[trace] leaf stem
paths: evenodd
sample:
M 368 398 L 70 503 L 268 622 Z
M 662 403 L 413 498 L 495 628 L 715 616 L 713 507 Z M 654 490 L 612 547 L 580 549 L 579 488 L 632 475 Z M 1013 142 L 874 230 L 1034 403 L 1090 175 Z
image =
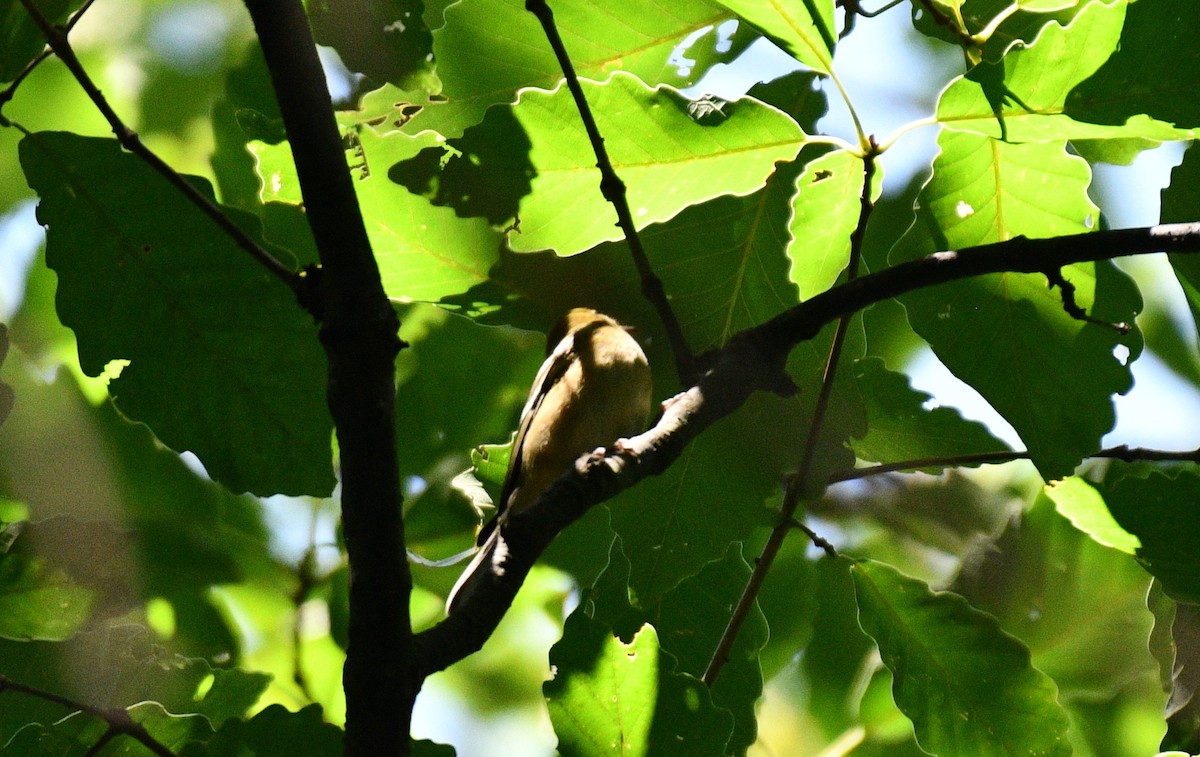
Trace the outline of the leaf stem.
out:
M 557 28 L 552 11 L 545 0 L 526 0 L 525 9 L 537 17 L 555 54 L 576 105 L 597 159 L 597 167 L 601 173 L 600 189 L 606 200 L 613 205 L 640 277 L 642 293 L 654 306 L 665 329 L 675 357 L 677 372 L 683 386 L 694 385 L 697 374 L 696 362 L 679 322 L 671 307 L 661 280 L 653 271 L 641 241 L 628 204 L 625 185 L 616 173 L 604 145 L 604 141 L 584 94 L 577 75 Z

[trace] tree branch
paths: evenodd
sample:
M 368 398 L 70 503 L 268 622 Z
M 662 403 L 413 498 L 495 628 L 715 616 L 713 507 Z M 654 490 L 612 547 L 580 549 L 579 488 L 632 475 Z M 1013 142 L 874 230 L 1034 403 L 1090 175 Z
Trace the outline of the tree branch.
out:
M 1048 239 L 1016 239 L 959 251 L 941 252 L 852 280 L 795 306 L 770 321 L 735 335 L 727 344 L 704 357 L 711 366 L 690 389 L 675 397 L 653 428 L 625 442 L 623 451 L 603 458 L 584 456 L 529 508 L 510 517 L 503 528 L 511 556 L 503 576 L 493 576 L 491 590 L 474 592 L 444 621 L 414 637 L 414 657 L 421 676 L 437 672 L 478 650 L 495 629 L 540 553 L 558 533 L 595 506 L 645 478 L 666 471 L 691 441 L 713 424 L 736 411 L 756 391 L 776 391 L 788 354 L 796 345 L 815 336 L 827 323 L 882 301 L 914 290 L 985 274 L 1005 272 L 1040 273 L 1074 263 L 1163 251 L 1200 252 L 1200 222 L 1092 233 Z M 1110 450 L 1114 458 L 1123 454 L 1120 447 Z
M 329 361 L 328 403 L 336 426 L 341 458 L 342 517 L 351 571 L 349 645 L 343 680 L 347 698 L 346 749 L 347 755 L 407 755 L 411 710 L 422 681 L 411 674 L 409 597 L 413 585 L 405 554 L 394 422 L 394 358 L 401 347 L 396 316 L 386 296 L 365 229 L 323 73 L 302 4 L 297 0 L 246 0 L 271 76 L 297 167 L 307 213 L 323 266 L 317 279 L 321 321 L 320 337 Z
M 553 13 L 545 0 L 527 0 L 525 6 L 540 22 L 562 70 L 569 90 L 573 97 L 597 159 L 597 167 L 601 173 L 600 189 L 605 198 L 616 210 L 619 225 L 624 234 L 640 276 L 642 292 L 655 308 L 665 329 L 675 357 L 677 373 L 682 386 L 694 384 L 697 373 L 697 365 L 681 326 L 668 301 L 662 281 L 653 271 L 643 247 L 627 201 L 626 188 L 613 167 L 597 125 L 555 23 Z
M 931 467 L 952 467 L 987 464 L 1001 464 L 1018 460 L 1027 460 L 1031 458 L 1027 451 L 999 451 L 990 453 L 981 453 L 912 459 L 845 470 L 833 473 L 827 481 L 831 484 L 862 479 L 895 472 L 909 472 Z M 1137 447 L 1131 448 L 1125 444 L 1097 451 L 1089 457 L 1101 459 L 1116 459 L 1125 462 L 1152 461 L 1157 462 L 1190 462 L 1200 464 L 1200 449 L 1181 451 L 1160 450 Z
M 50 47 L 68 69 L 110 125 L 119 143 L 126 149 L 139 157 L 164 178 L 216 224 L 240 247 L 249 254 L 270 273 L 293 290 L 302 303 L 306 302 L 303 276 L 287 267 L 256 242 L 238 226 L 213 202 L 141 142 L 139 136 L 121 120 L 82 66 L 68 40 L 66 30 L 52 24 L 31 0 L 19 0 L 44 34 Z
M 175 757 L 174 753 L 151 736 L 143 725 L 134 721 L 125 708 L 106 708 L 82 703 L 54 693 L 13 681 L 4 676 L 0 676 L 0 694 L 8 690 L 36 697 L 62 706 L 68 709 L 81 712 L 102 720 L 108 724 L 108 728 L 96 744 L 102 746 L 117 736 L 124 735 L 134 739 L 159 757 Z M 97 747 L 93 746 L 89 753 Z

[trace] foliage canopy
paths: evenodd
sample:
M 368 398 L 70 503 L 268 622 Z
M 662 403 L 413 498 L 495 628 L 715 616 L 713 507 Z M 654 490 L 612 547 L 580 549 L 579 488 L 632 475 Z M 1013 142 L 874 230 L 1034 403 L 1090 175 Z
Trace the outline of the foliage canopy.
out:
M 948 250 L 1088 234 L 1097 240 L 1090 259 L 1063 264 L 1043 241 L 1044 272 L 1003 270 L 933 285 L 932 278 L 846 314 L 782 351 L 795 393 L 759 391 L 704 427 L 668 467 L 589 511 L 554 540 L 482 651 L 427 682 L 415 714 L 412 754 L 501 754 L 486 722 L 495 712 L 541 725 L 504 753 L 583 755 L 1110 755 L 1200 751 L 1200 717 L 1192 697 L 1200 664 L 1200 475 L 1196 451 L 1113 448 L 1114 398 L 1134 388 L 1133 365 L 1150 353 L 1190 389 L 1199 388 L 1200 233 L 1140 266 L 1113 262 L 1138 252 L 1109 234 L 1110 201 L 1094 187 L 1097 165 L 1125 165 L 1164 142 L 1188 147 L 1199 125 L 1200 52 L 1188 32 L 1193 0 L 909 0 L 875 17 L 859 1 L 556 0 L 550 5 L 646 255 L 692 352 L 710 369 L 743 332 L 863 277 Z M 0 324 L 0 754 L 138 754 L 340 754 L 347 707 L 341 676 L 354 626 L 346 542 L 337 522 L 347 429 L 325 399 L 331 356 L 322 313 L 245 251 L 250 244 L 311 281 L 328 259 L 313 233 L 322 197 L 307 184 L 251 22 L 239 2 L 140 2 L 138 14 L 72 0 L 0 0 L 0 211 L 16 230 L 35 199 L 46 250 L 29 264 L 1 249 Z M 694 385 L 634 261 L 564 71 L 536 17 L 516 0 L 307 2 L 308 17 L 338 93 L 336 120 L 382 288 L 401 321 L 394 415 L 414 632 L 438 627 L 457 569 L 427 565 L 468 548 L 480 523 L 480 493 L 502 477 L 508 439 L 555 316 L 585 304 L 634 325 L 655 369 L 655 396 L 664 400 Z M 878 69 L 925 60 L 927 117 L 881 137 L 859 112 L 838 53 L 856 37 L 911 10 L 906 48 L 872 51 Z M 28 68 L 47 41 L 28 7 L 61 25 L 82 9 L 68 39 L 117 112 L 249 241 L 240 242 L 111 131 L 57 59 Z M 973 420 L 913 385 L 914 364 L 930 354 L 989 403 L 1013 432 Z M 1200 158 L 1190 146 L 1162 194 L 1162 222 L 1200 221 Z M 919 181 L 890 181 L 890 153 L 917 131 L 934 135 Z M 704 97 L 708 74 L 749 69 L 742 97 Z M 848 111 L 849 133 L 824 133 L 830 106 Z M 1182 290 L 1190 323 L 1163 304 L 1166 289 Z M 116 718 L 116 707 L 149 739 L 109 732 Z M 447 725 L 446 711 L 469 714 L 477 728 Z

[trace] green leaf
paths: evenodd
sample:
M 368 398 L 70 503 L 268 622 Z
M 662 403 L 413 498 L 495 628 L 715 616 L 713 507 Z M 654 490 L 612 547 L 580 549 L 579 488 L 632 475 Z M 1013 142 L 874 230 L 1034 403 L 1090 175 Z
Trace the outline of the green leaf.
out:
M 1200 683 L 1200 608 L 1193 604 L 1171 602 L 1163 598 L 1173 606 L 1173 617 L 1170 621 L 1170 639 L 1169 657 L 1162 661 L 1168 678 L 1170 697 L 1166 707 L 1167 731 L 1160 746 L 1162 750 L 1175 749 L 1191 754 L 1200 750 L 1200 700 L 1196 696 Z
M 343 754 L 343 734 L 340 728 L 323 721 L 320 705 L 310 705 L 296 712 L 290 712 L 280 705 L 274 703 L 248 720 L 230 719 L 223 724 L 212 738 L 203 744 L 192 743 L 180 753 L 180 757 L 240 757 L 250 754 L 260 757 L 286 757 L 302 754 L 306 757 L 338 757 Z
M 727 118 L 714 126 L 701 125 L 688 112 L 688 100 L 666 86 L 651 90 L 632 75 L 617 73 L 604 83 L 581 82 L 614 168 L 626 186 L 628 202 L 638 229 L 669 219 L 685 208 L 725 194 L 744 195 L 760 189 L 774 170 L 774 163 L 794 158 L 807 137 L 787 114 L 747 98 L 726 105 Z M 516 251 L 554 250 L 560 255 L 572 255 L 604 242 L 623 239 L 613 208 L 601 194 L 596 158 L 568 89 L 562 86 L 552 91 L 524 90 L 512 112 L 532 143 L 530 159 L 538 174 L 532 179 L 532 194 L 520 202 L 518 229 L 509 235 L 509 245 Z
M 212 670 L 212 683 L 198 700 L 195 707 L 197 713 L 205 716 L 212 724 L 214 728 L 219 728 L 228 720 L 241 717 L 255 705 L 270 684 L 271 676 L 260 672 L 252 672 L 235 668 L 222 668 Z
M 997 62 L 983 62 L 951 84 L 938 100 L 937 118 L 946 128 L 971 132 L 1015 142 L 1073 139 L 1139 138 L 1159 141 L 1188 139 L 1188 134 L 1145 116 L 1110 126 L 1087 118 L 1074 119 L 1065 113 L 1068 93 L 1100 67 L 1116 48 L 1125 16 L 1125 2 L 1091 2 L 1066 26 L 1054 22 L 1047 24 L 1029 45 L 1013 49 Z
M 527 87 L 553 88 L 563 75 L 538 20 L 524 8 L 522 0 L 480 0 L 468 3 L 455 3 L 446 9 L 444 26 L 433 32 L 437 74 L 443 85 L 440 102 L 427 104 L 404 128 L 411 133 L 432 128 L 447 136 L 458 136 L 466 126 L 479 122 L 490 105 L 514 102 L 518 90 Z M 649 83 L 686 87 L 696 82 L 703 70 L 693 67 L 700 51 L 717 44 L 716 26 L 732 18 L 728 10 L 704 0 L 683 0 L 666 4 L 649 5 L 632 0 L 595 3 L 588 0 L 558 0 L 552 5 L 556 24 L 579 77 L 600 80 L 615 70 L 629 72 Z M 398 99 L 394 93 L 383 93 L 388 104 Z
M 229 717 L 239 717 L 256 702 L 266 685 L 266 675 L 241 671 L 216 671 L 205 660 L 177 655 L 159 646 L 145 628 L 128 623 L 119 623 L 88 630 L 65 642 L 19 642 L 0 640 L 0 671 L 15 681 L 101 707 L 129 707 L 141 701 L 154 701 L 173 714 L 201 714 L 216 724 Z M 0 745 L 9 740 L 15 732 L 28 723 L 54 723 L 67 714 L 61 705 L 25 696 L 15 696 L 6 693 L 4 707 L 0 707 Z M 214 681 L 206 692 L 202 686 L 207 679 Z
M 586 594 L 585 610 L 592 620 L 613 630 L 614 636 L 629 640 L 647 623 L 659 633 L 661 649 L 678 661 L 679 672 L 699 678 L 703 675 L 750 574 L 739 543 L 730 547 L 723 559 L 709 564 L 697 575 L 685 580 L 665 595 L 656 607 L 647 609 L 633 607 L 630 602 L 629 586 L 630 566 L 619 538 L 614 541 L 605 570 Z M 737 638 L 728 659 L 711 691 L 714 704 L 729 711 L 734 717 L 733 733 L 726 747 L 727 753 L 741 754 L 755 741 L 757 734 L 756 704 L 763 693 L 763 676 L 758 656 L 767 639 L 768 631 L 761 612 L 754 608 Z
M 435 206 L 391 179 L 390 168 L 411 158 L 424 149 L 442 143 L 441 137 L 431 132 L 414 137 L 398 133 L 381 136 L 367 129 L 358 134 L 360 180 L 355 184 L 373 252 L 379 266 L 382 282 L 389 297 L 398 302 L 430 302 L 461 293 L 488 280 L 488 269 L 496 262 L 502 237 L 482 218 L 459 218 L 452 209 Z M 267 145 L 259 143 L 253 146 L 264 187 L 263 199 L 298 204 L 303 200 L 289 145 Z
M 19 403 L 0 437 L 0 491 L 18 493 L 39 520 L 25 526 L 14 548 L 49 561 L 95 592 L 97 617 L 122 616 L 155 596 L 167 600 L 180 622 L 173 643 L 197 656 L 227 656 L 236 650 L 227 620 L 217 615 L 210 596 L 213 586 L 248 580 L 287 596 L 294 591 L 294 576 L 272 556 L 259 500 L 234 496 L 221 486 L 197 475 L 180 457 L 158 444 L 145 426 L 124 420 L 107 400 L 95 408 L 86 403 L 72 377 L 62 371 L 54 384 L 44 387 L 22 372 L 21 394 L 30 401 Z M 55 467 L 45 465 L 47 450 L 54 450 Z M 75 476 L 63 476 L 59 465 L 76 472 Z
M 1124 530 L 1113 517 L 1099 492 L 1084 479 L 1077 477 L 1069 477 L 1046 485 L 1043 492 L 1055 503 L 1057 510 L 1077 528 L 1090 536 L 1100 544 L 1133 555 L 1141 545 L 1137 537 Z
M 1147 570 L 1161 581 L 1167 594 L 1177 601 L 1200 604 L 1200 558 L 1191 537 L 1200 526 L 1200 512 L 1194 504 L 1200 500 L 1200 476 L 1190 471 L 1178 471 L 1172 473 L 1154 472 L 1145 477 L 1127 475 L 1106 489 L 1105 498 L 1112 515 L 1121 526 L 1141 541 L 1137 556 Z
M 93 754 L 149 755 L 150 751 L 127 736 L 115 740 L 116 747 L 99 752 L 93 751 L 109 729 L 109 723 L 96 717 L 77 712 L 49 726 L 34 724 L 22 729 L 0 752 L 25 757 L 83 757 Z M 154 740 L 174 753 L 190 742 L 206 739 L 212 735 L 212 727 L 205 718 L 196 715 L 174 716 L 156 702 L 143 702 L 128 708 L 128 715 L 133 722 L 142 726 Z
M 479 513 L 454 485 L 459 474 L 472 468 L 479 446 L 511 437 L 528 388 L 543 358 L 543 340 L 534 334 L 509 329 L 487 328 L 433 306 L 421 305 L 402 310 L 400 336 L 411 344 L 397 358 L 396 428 L 402 429 L 407 441 L 397 449 L 402 480 L 420 481 L 420 486 L 406 494 L 404 507 L 407 548 L 429 559 L 438 559 L 459 552 L 473 542 Z M 509 459 L 506 450 L 501 463 L 480 465 L 496 469 L 501 482 Z M 499 481 L 492 491 L 499 492 Z
M 713 707 L 707 688 L 695 678 L 675 673 L 673 659 L 661 653 L 655 628 L 645 625 L 628 645 L 611 636 L 606 628 L 577 611 L 567 619 L 562 638 L 550 651 L 550 664 L 556 676 L 544 685 L 552 724 L 558 737 L 558 750 L 565 757 L 601 755 L 657 755 L 723 756 L 733 722 L 728 713 Z
M 0 0 L 0 82 L 12 82 L 23 68 L 46 48 L 46 38 L 36 23 L 19 0 Z M 63 23 L 68 15 L 79 7 L 81 0 L 37 0 L 35 5 L 51 23 Z
M 90 618 L 95 596 L 92 591 L 76 583 L 64 571 L 48 566 L 44 560 L 19 554 L 0 554 L 0 637 L 16 640 L 41 640 L 58 641 L 72 637 Z
M 58 307 L 61 320 L 76 331 L 82 370 L 97 377 L 113 359 L 129 361 L 109 390 L 125 414 L 150 426 L 167 446 L 196 453 L 211 476 L 236 492 L 328 495 L 334 484 L 330 447 L 332 424 L 324 399 L 325 361 L 311 319 L 301 311 L 289 289 L 271 277 L 165 180 L 134 156 L 124 153 L 114 140 L 81 138 L 64 132 L 28 135 L 20 144 L 21 160 L 29 182 L 40 194 L 39 220 L 48 227 L 47 262 L 59 275 Z M 241 222 L 252 223 L 245 215 L 227 211 Z M 201 190 L 211 197 L 211 187 L 197 179 Z
M 1111 701 L 1136 680 L 1154 691 L 1154 664 L 1145 642 L 1151 631 L 1151 617 L 1146 610 L 1147 576 L 1126 554 L 1100 545 L 1060 514 L 1051 498 L 1040 492 L 1029 509 L 1013 518 L 996 539 L 976 542 L 950 588 L 964 597 L 973 607 L 994 616 L 1005 631 L 1017 637 L 1031 649 L 1035 666 L 1055 680 L 1061 700 L 1075 718 L 1082 701 Z M 1144 742 L 1130 752 L 1148 752 L 1150 744 Z
M 789 228 L 792 241 L 787 251 L 791 262 L 790 278 L 799 288 L 801 301 L 831 288 L 848 264 L 850 255 L 850 237 L 859 221 L 864 173 L 862 158 L 846 150 L 836 150 L 809 162 L 796 181 L 796 191 Z M 873 199 L 877 199 L 882 187 L 882 176 L 877 172 L 872 189 Z
M 654 626 L 659 632 L 662 649 L 678 659 L 680 671 L 698 678 L 702 676 L 727 626 L 732 608 L 736 605 L 750 577 L 750 567 L 742 553 L 742 544 L 733 544 L 723 559 L 709 564 L 697 575 L 685 580 L 663 597 Z M 764 677 L 759 662 L 759 654 L 770 635 L 763 613 L 755 605 L 735 641 L 729 657 L 711 690 L 714 704 L 731 712 L 734 718 L 734 730 L 727 747 L 728 753 L 741 754 L 755 742 L 757 735 L 756 705 L 763 693 Z
M 719 0 L 721 4 L 733 11 L 801 62 L 819 72 L 827 74 L 831 73 L 833 53 L 837 41 L 834 23 L 834 0 L 805 0 L 783 4 L 772 0 Z
M 335 3 L 314 3 L 306 6 L 316 43 L 334 48 L 349 70 L 363 74 L 377 82 L 389 82 L 402 87 L 418 87 L 430 76 L 432 44 L 432 37 L 421 17 L 424 3 L 420 0 L 352 0 Z
M 1064 311 L 1060 292 L 1048 289 L 1043 275 L 993 274 L 915 292 L 902 298 L 912 325 L 954 374 L 972 386 L 1017 429 L 1042 477 L 1051 480 L 1069 474 L 1083 457 L 1095 451 L 1115 421 L 1111 395 L 1128 391 L 1132 384 L 1128 363 L 1141 353 L 1141 337 L 1135 328 L 1122 337 L 1112 329 L 1075 320 Z M 1099 213 L 1086 194 L 1091 171 L 1083 160 L 1068 155 L 1060 143 L 1012 145 L 973 134 L 942 132 L 933 176 L 920 194 L 917 220 L 891 253 L 893 263 L 916 258 L 940 250 L 951 250 L 1024 236 L 1039 238 L 1084 232 L 1096 225 Z M 1130 279 L 1106 261 L 1063 268 L 1062 274 L 1075 288 L 1075 302 L 1089 314 L 1108 323 L 1132 323 L 1142 300 Z M 1120 345 L 1130 353 L 1124 362 L 1113 355 Z M 1063 376 L 1074 377 L 1068 394 Z
M 853 580 L 850 573 L 850 560 L 821 559 L 813 564 L 811 574 L 812 608 L 804 608 L 813 615 L 810 636 L 802 646 L 804 653 L 795 670 L 800 684 L 812 692 L 808 709 L 827 737 L 831 740 L 859 723 L 856 714 L 861 707 L 863 671 L 874 653 L 874 646 L 870 637 L 863 633 L 858 621 Z M 774 620 L 769 600 L 765 600 L 763 606 L 774 632 Z M 763 592 L 769 595 L 772 581 L 768 581 Z M 777 613 L 782 614 L 782 606 L 777 603 Z
M 1068 755 L 1072 752 L 1066 738 L 1068 719 L 1056 701 L 1055 683 L 1031 665 L 1029 651 L 1020 642 L 1001 631 L 994 618 L 971 608 L 961 597 L 945 592 L 932 592 L 925 583 L 904 576 L 884 564 L 862 561 L 851 568 L 862 628 L 876 640 L 884 663 L 894 676 L 893 692 L 898 706 L 913 722 L 918 742 L 930 754 L 960 756 L 1001 754 Z
M 1000 452 L 1008 450 L 1008 446 L 994 437 L 982 423 L 966 420 L 953 408 L 929 406 L 933 398 L 929 394 L 913 389 L 904 374 L 888 371 L 883 361 L 877 358 L 867 358 L 854 363 L 853 373 L 859 392 L 865 403 L 868 418 L 866 435 L 850 443 L 859 459 L 885 463 L 908 460 Z M 931 473 L 940 472 L 944 466 L 930 466 L 919 469 Z
M 1073 90 L 1067 100 L 1066 113 L 1075 119 L 1101 124 L 1123 124 L 1144 115 L 1182 127 L 1192 128 L 1200 125 L 1200 108 L 1186 83 L 1200 78 L 1200 51 L 1195 44 L 1193 28 L 1189 24 L 1196 7 L 1190 0 L 1155 0 L 1151 2 L 1131 3 L 1116 51 L 1096 73 Z

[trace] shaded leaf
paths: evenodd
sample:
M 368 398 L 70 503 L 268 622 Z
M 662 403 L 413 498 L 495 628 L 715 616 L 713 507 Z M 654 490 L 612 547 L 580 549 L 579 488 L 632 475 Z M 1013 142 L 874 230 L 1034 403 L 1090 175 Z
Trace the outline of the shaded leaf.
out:
M 128 624 L 116 624 L 80 634 L 68 641 L 56 643 L 0 641 L 0 670 L 12 680 L 100 707 L 130 707 L 141 701 L 152 701 L 173 714 L 201 714 L 216 724 L 228 718 L 240 716 L 255 703 L 266 686 L 266 675 L 241 671 L 216 670 L 205 661 L 172 653 L 160 647 L 145 628 Z M 19 729 L 30 723 L 53 724 L 68 714 L 61 705 L 6 692 L 0 712 L 0 745 L 7 741 Z M 210 677 L 213 684 L 201 693 L 201 686 Z
M 1132 384 L 1128 362 L 1138 356 L 1142 345 L 1136 327 L 1123 337 L 1111 329 L 1075 320 L 1064 311 L 1060 292 L 1048 289 L 1043 275 L 994 274 L 914 292 L 901 298 L 912 325 L 953 373 L 976 389 L 1014 426 L 1043 477 L 1049 480 L 1069 474 L 1084 456 L 1096 451 L 1115 421 L 1111 395 L 1128 391 Z M 976 135 L 943 131 L 933 176 L 920 194 L 917 220 L 890 254 L 894 263 L 942 250 L 954 250 L 1023 235 L 1036 238 L 1083 232 L 1096 225 L 1098 212 L 1086 194 L 1091 172 L 1085 161 L 1067 154 L 1060 143 L 1012 145 Z M 1062 276 L 1075 287 L 1075 304 L 1102 321 L 1131 323 L 1142 302 L 1131 280 L 1107 261 L 1064 267 Z M 1120 344 L 1130 351 L 1127 361 L 1113 355 Z M 1073 377 L 1068 393 L 1062 377 Z
M 732 545 L 723 559 L 709 564 L 695 576 L 685 580 L 663 597 L 654 624 L 659 633 L 662 649 L 678 659 L 680 672 L 700 678 L 704 673 L 750 576 L 750 567 L 742 553 L 742 545 Z M 714 704 L 731 712 L 734 718 L 734 730 L 727 746 L 728 753 L 741 754 L 754 743 L 758 733 L 756 706 L 763 692 L 764 680 L 758 657 L 770 634 L 763 613 L 755 606 L 738 636 L 727 661 L 711 689 Z
M 884 463 L 910 460 L 1006 451 L 1008 447 L 992 435 L 983 424 L 964 419 L 956 409 L 937 406 L 930 395 L 912 388 L 905 374 L 888 371 L 881 359 L 866 358 L 854 363 L 853 374 L 866 407 L 868 418 L 866 435 L 850 443 L 856 454 L 861 459 Z M 940 472 L 943 466 L 930 466 L 920 469 L 931 473 Z
M 1193 29 L 1189 24 L 1196 7 L 1188 0 L 1156 0 L 1152 2 L 1131 3 L 1116 51 L 1096 73 L 1073 90 L 1067 101 L 1067 114 L 1079 120 L 1102 124 L 1122 124 L 1147 116 L 1182 127 L 1192 128 L 1200 125 L 1200 110 L 1186 83 L 1200 78 L 1200 50 L 1194 43 Z
M 234 719 L 227 720 L 207 743 L 191 743 L 180 752 L 180 757 L 240 757 L 251 754 L 261 757 L 289 757 L 302 754 L 308 757 L 337 757 L 343 754 L 341 729 L 323 721 L 319 705 L 310 705 L 297 712 L 291 712 L 274 703 L 248 720 Z
M 1200 751 L 1200 699 L 1196 698 L 1200 686 L 1200 608 L 1192 604 L 1180 603 L 1175 605 L 1175 615 L 1171 625 L 1171 636 L 1173 656 L 1170 666 L 1170 697 L 1166 708 L 1167 732 L 1161 744 L 1163 750 L 1174 749 L 1184 751 L 1190 754 Z
M 40 194 L 39 220 L 47 226 L 47 263 L 59 274 L 58 305 L 60 319 L 77 333 L 81 366 L 88 375 L 99 376 L 113 359 L 130 361 L 108 387 L 125 414 L 152 427 L 160 440 L 176 449 L 196 452 L 211 476 L 235 491 L 328 495 L 334 484 L 330 443 L 333 425 L 324 401 L 325 361 L 311 319 L 301 311 L 289 289 L 274 279 L 140 159 L 122 152 L 115 140 L 85 138 L 63 133 L 28 135 L 20 144 L 21 160 L 29 182 Z M 211 188 L 204 182 L 201 189 L 211 197 Z
M 1200 150 L 1193 147 L 1185 151 L 1183 161 L 1171 172 L 1170 183 L 1161 193 L 1161 222 L 1166 223 L 1190 222 L 1200 217 L 1200 199 L 1195 188 L 1200 185 Z M 1175 253 L 1167 256 L 1185 295 L 1193 319 L 1200 330 L 1200 256 Z
M 378 82 L 389 82 L 401 87 L 420 87 L 431 73 L 432 36 L 421 17 L 424 3 L 419 0 L 343 0 L 335 3 L 312 3 L 306 7 L 316 43 L 333 47 L 349 70 L 363 74 Z
M 72 637 L 90 618 L 95 596 L 92 591 L 72 580 L 65 571 L 52 567 L 39 558 L 11 553 L 0 553 L 0 637 L 16 640 L 36 640 L 58 641 Z
M 51 725 L 30 725 L 18 732 L 11 741 L 0 750 L 0 754 L 10 754 L 22 757 L 83 757 L 98 753 L 142 756 L 152 754 L 148 748 L 141 745 L 130 736 L 119 736 L 112 742 L 113 746 L 101 752 L 92 751 L 110 728 L 107 722 L 83 713 L 75 713 Z M 195 715 L 172 715 L 156 702 L 143 702 L 128 708 L 128 715 L 133 722 L 142 726 L 154 740 L 171 752 L 177 752 L 191 741 L 204 740 L 212 735 L 213 728 L 205 718 Z
M 22 69 L 46 47 L 45 36 L 19 0 L 0 0 L 0 82 L 9 82 L 15 79 Z M 68 15 L 80 6 L 82 0 L 37 0 L 35 5 L 51 23 L 63 23 Z
M 996 754 L 1068 755 L 1072 752 L 1066 739 L 1067 717 L 1057 703 L 1055 683 L 1032 666 L 1028 649 L 999 628 L 994 618 L 970 607 L 959 595 L 932 591 L 922 582 L 909 578 L 882 564 L 862 561 L 852 568 L 861 626 L 879 645 L 883 661 L 894 676 L 893 690 L 897 705 L 913 722 L 918 742 L 930 754 L 958 756 Z
M 1129 474 L 1105 488 L 1105 499 L 1113 516 L 1122 527 L 1141 541 L 1137 557 L 1151 574 L 1160 580 L 1167 595 L 1180 602 L 1200 603 L 1200 560 L 1191 537 L 1200 527 L 1200 512 L 1195 505 L 1200 499 L 1200 476 L 1190 471 L 1177 471 L 1172 473 L 1154 472 L 1144 477 Z
M 1057 512 L 1051 498 L 1039 492 L 1031 508 L 1014 517 L 994 541 L 976 543 L 951 587 L 975 607 L 996 617 L 1004 631 L 1015 636 L 1030 648 L 1036 668 L 1053 678 L 1073 717 L 1079 715 L 1080 701 L 1111 701 L 1132 681 L 1144 681 L 1153 692 L 1151 673 L 1155 667 L 1145 644 L 1152 627 L 1145 600 L 1149 582 L 1144 572 L 1126 554 L 1100 545 Z M 1153 744 L 1144 742 L 1140 746 L 1148 750 Z

